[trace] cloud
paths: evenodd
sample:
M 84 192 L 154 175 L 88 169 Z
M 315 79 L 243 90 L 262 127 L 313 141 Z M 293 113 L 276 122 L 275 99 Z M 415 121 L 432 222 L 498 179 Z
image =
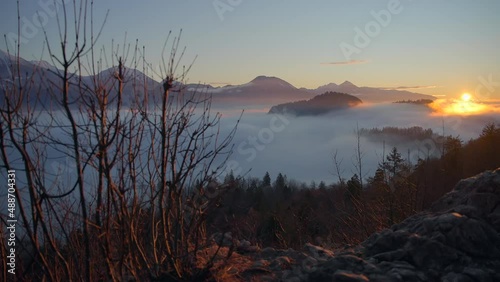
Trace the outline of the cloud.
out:
M 381 87 L 378 89 L 387 90 L 404 90 L 421 89 L 429 89 L 436 88 L 439 86 L 431 85 L 426 85 L 422 86 L 406 86 L 388 87 Z
M 323 65 L 345 65 L 362 64 L 367 63 L 370 61 L 368 60 L 351 60 L 347 61 L 340 61 L 328 62 L 320 63 Z

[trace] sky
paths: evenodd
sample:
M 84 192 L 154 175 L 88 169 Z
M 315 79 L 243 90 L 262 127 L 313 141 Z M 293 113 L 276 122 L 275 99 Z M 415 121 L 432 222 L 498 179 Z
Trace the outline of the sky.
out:
M 297 87 L 315 88 L 332 82 L 339 83 L 348 80 L 359 86 L 384 87 L 399 87 L 426 94 L 457 97 L 466 92 L 482 91 L 482 100 L 500 100 L 500 57 L 498 51 L 500 44 L 500 1 L 385 0 L 308 1 L 290 0 L 199 0 L 159 1 L 107 0 L 94 4 L 94 25 L 98 28 L 106 18 L 98 45 L 111 51 L 111 42 L 127 42 L 133 45 L 138 40 L 140 46 L 146 46 L 146 58 L 154 67 L 160 60 L 162 48 L 170 30 L 176 36 L 182 28 L 181 45 L 187 48 L 182 63 L 188 66 L 197 55 L 196 61 L 189 74 L 189 81 L 217 85 L 245 83 L 260 75 L 277 76 Z M 58 48 L 56 7 L 60 12 L 64 1 L 69 9 L 74 6 L 72 0 L 49 0 L 20 1 L 21 33 L 21 55 L 27 59 L 47 59 L 47 52 L 44 48 L 44 28 L 54 49 Z M 3 50 L 12 43 L 11 35 L 17 32 L 16 1 L 3 1 L 0 10 L 0 34 L 7 35 L 7 42 L 0 45 Z

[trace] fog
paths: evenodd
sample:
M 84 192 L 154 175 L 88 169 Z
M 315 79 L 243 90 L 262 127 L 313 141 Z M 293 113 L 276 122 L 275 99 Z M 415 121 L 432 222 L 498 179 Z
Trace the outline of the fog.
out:
M 354 108 L 332 112 L 321 116 L 308 116 L 298 117 L 267 114 L 271 105 L 254 105 L 246 106 L 233 140 L 234 148 L 225 167 L 220 171 L 221 179 L 232 170 L 234 174 L 262 178 L 266 171 L 270 173 L 273 181 L 279 172 L 286 174 L 288 178 L 308 183 L 312 181 L 324 181 L 329 184 L 338 181 L 332 157 L 337 151 L 337 158 L 341 163 L 341 177 L 348 179 L 355 173 L 354 160 L 357 144 L 356 127 L 369 129 L 377 127 L 381 128 L 386 126 L 401 127 L 420 126 L 425 129 L 430 127 L 435 133 L 442 134 L 444 124 L 444 135 L 458 136 L 464 141 L 478 137 L 483 127 L 489 122 L 500 123 L 500 114 L 483 114 L 479 116 L 441 116 L 432 112 L 428 107 L 408 104 L 364 104 Z M 372 176 L 384 156 L 395 145 L 404 157 L 415 165 L 419 157 L 424 159 L 427 155 L 440 156 L 442 146 L 434 140 L 424 140 L 401 143 L 393 139 L 385 139 L 385 152 L 383 142 L 374 142 L 362 136 L 360 143 L 363 160 L 363 179 Z M 48 185 L 54 187 L 75 182 L 76 176 L 73 159 L 67 157 L 68 148 L 58 146 L 59 149 L 48 147 L 46 153 L 49 157 L 45 163 L 46 168 L 49 173 Z M 232 129 L 241 115 L 242 107 L 222 105 L 213 105 L 212 111 L 222 113 L 220 136 L 225 137 Z M 71 143 L 65 128 L 56 127 L 50 132 L 64 143 Z M 17 153 L 8 150 L 11 159 L 16 166 L 22 167 L 21 160 Z M 96 182 L 95 175 L 87 174 L 86 181 L 91 184 Z M 142 147 L 149 148 L 151 141 L 143 140 Z M 44 124 L 44 114 L 38 118 L 39 125 Z M 25 180 L 19 175 L 18 183 L 23 187 Z M 66 192 L 70 187 L 61 187 Z M 61 121 L 59 125 L 65 124 Z
M 465 142 L 479 136 L 483 127 L 489 122 L 500 122 L 500 114 L 485 114 L 478 116 L 445 116 L 437 114 L 424 106 L 405 104 L 372 104 L 330 113 L 322 116 L 297 117 L 267 114 L 269 108 L 248 106 L 243 115 L 234 140 L 235 148 L 226 167 L 225 172 L 233 170 L 234 174 L 261 177 L 268 171 L 273 180 L 279 172 L 286 174 L 288 178 L 309 183 L 311 181 L 331 183 L 338 181 L 332 157 L 337 150 L 337 158 L 341 163 L 341 176 L 348 179 L 355 173 L 354 160 L 357 145 L 356 128 L 381 128 L 386 126 L 403 127 L 419 126 L 425 129 L 430 128 L 436 133 L 448 135 L 457 136 Z M 404 158 L 415 164 L 419 157 L 424 159 L 427 155 L 440 156 L 442 146 L 433 139 L 401 143 L 392 139 L 384 140 L 386 153 L 395 145 Z M 375 142 L 362 137 L 360 142 L 363 159 L 363 178 L 373 176 L 378 164 L 382 160 L 384 152 L 383 142 Z M 221 107 L 217 109 L 223 113 L 222 128 L 226 132 L 233 126 L 241 113 L 239 109 Z

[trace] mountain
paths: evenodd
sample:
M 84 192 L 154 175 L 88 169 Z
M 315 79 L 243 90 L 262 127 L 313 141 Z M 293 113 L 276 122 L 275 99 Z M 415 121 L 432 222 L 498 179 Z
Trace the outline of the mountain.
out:
M 288 114 L 299 116 L 312 115 L 320 115 L 331 111 L 350 108 L 358 105 L 362 103 L 361 100 L 349 94 L 333 92 L 328 92 L 316 96 L 311 99 L 288 103 L 281 104 L 274 106 L 270 109 L 269 113 Z
M 433 96 L 410 92 L 369 87 L 359 87 L 348 81 L 338 84 L 332 83 L 313 89 L 297 88 L 283 79 L 270 76 L 258 76 L 249 82 L 239 85 L 229 85 L 222 87 L 214 87 L 210 85 L 192 84 L 194 83 L 184 85 L 180 82 L 176 82 L 177 89 L 185 89 L 189 93 L 205 92 L 212 95 L 214 104 L 225 106 L 230 105 L 238 106 L 261 105 L 266 107 L 270 105 L 310 99 L 316 95 L 328 92 L 346 93 L 357 97 L 365 102 L 375 103 L 382 102 L 392 102 L 406 100 L 435 99 Z M 45 61 L 29 61 L 19 58 L 20 66 L 19 73 L 8 66 L 12 65 L 16 66 L 17 58 L 0 49 L 0 86 L 12 83 L 12 78 L 24 80 L 31 79 L 43 89 L 44 95 L 48 95 L 51 90 L 48 81 L 58 81 L 57 77 L 47 70 L 57 71 L 56 67 Z M 158 97 L 162 91 L 162 84 L 137 70 L 126 69 L 126 84 L 124 89 L 128 103 L 132 103 L 136 92 L 148 88 L 148 95 L 155 93 Z M 115 68 L 111 68 L 98 74 L 104 81 L 115 82 L 114 77 Z M 81 79 L 89 86 L 93 80 L 93 76 L 85 76 Z M 73 87 L 71 95 L 76 100 L 80 95 L 78 89 Z M 44 97 L 42 101 L 49 101 L 51 97 Z M 154 103 L 154 99 L 149 99 L 150 103 Z M 75 82 L 78 77 L 74 77 Z
M 301 88 L 302 90 L 311 92 L 312 93 L 316 95 L 327 92 L 335 92 L 337 88 L 338 90 L 338 85 L 335 83 L 328 83 L 330 84 L 323 85 L 313 90 L 311 89 Z
M 2 61 L 6 62 L 11 61 L 15 61 L 16 59 L 16 58 L 12 53 L 8 53 L 5 51 L 0 49 L 0 62 Z M 25 61 L 25 60 L 21 58 L 20 57 L 21 61 Z
M 393 102 L 403 100 L 433 100 L 436 98 L 430 95 L 411 92 L 407 91 L 393 90 L 379 88 L 373 87 L 359 87 L 349 81 L 345 81 L 339 85 L 332 83 L 313 89 L 307 90 L 314 94 L 320 94 L 326 91 L 331 91 L 336 92 L 347 93 L 355 96 L 361 99 L 365 102 L 374 103 L 380 103 Z
M 343 83 L 339 85 L 339 87 L 344 88 L 354 88 L 358 87 L 349 81 L 344 81 Z
M 349 81 L 345 81 L 340 84 L 331 83 L 319 87 L 315 89 L 297 88 L 285 81 L 276 77 L 259 76 L 249 82 L 241 85 L 232 85 L 221 87 L 214 87 L 209 89 L 208 92 L 213 94 L 214 99 L 217 101 L 226 102 L 262 104 L 273 104 L 282 103 L 307 99 L 326 92 L 334 92 L 350 94 L 359 98 L 365 102 L 374 103 L 382 103 L 393 102 L 403 100 L 435 100 L 434 96 L 406 91 L 394 90 L 390 90 L 373 87 L 359 87 Z
M 13 75 L 16 79 L 19 77 L 17 67 L 17 57 L 14 56 L 0 49 L 0 79 L 3 81 L 11 81 Z M 26 79 L 26 77 L 32 74 L 37 67 L 37 66 L 30 62 L 22 58 L 19 58 L 19 72 L 21 75 L 21 79 Z
M 298 89 L 289 83 L 279 78 L 266 76 L 258 76 L 249 82 L 241 85 L 231 85 L 208 89 L 208 93 L 213 94 L 214 101 L 225 103 L 236 103 L 241 105 L 250 104 L 258 104 L 267 105 L 311 98 L 313 95 L 305 90 Z
M 29 62 L 38 68 L 46 69 L 48 70 L 57 71 L 57 68 L 50 63 L 46 61 L 42 60 L 33 60 Z
M 5 87 L 21 80 L 23 82 L 29 80 L 35 87 L 25 87 L 25 91 L 30 91 L 30 95 L 26 95 L 29 105 L 49 109 L 57 109 L 59 106 L 58 102 L 59 96 L 54 91 L 53 84 L 57 85 L 61 83 L 61 79 L 55 74 L 61 71 L 48 62 L 41 60 L 39 61 L 35 60 L 29 61 L 19 57 L 19 72 L 17 69 L 17 57 L 7 54 L 8 53 L 0 49 L 0 87 Z M 152 93 L 158 93 L 157 89 L 161 88 L 161 84 L 140 71 L 135 69 L 124 68 L 123 106 L 130 106 L 134 103 L 138 102 L 136 97 L 144 98 L 144 90 L 147 88 L 149 103 L 156 103 Z M 113 89 L 110 93 L 109 100 L 114 99 L 117 95 L 118 84 L 115 78 L 117 74 L 117 68 L 112 67 L 101 71 L 94 76 L 73 76 L 70 80 L 69 97 L 72 106 L 78 107 L 78 103 L 72 103 L 74 101 L 80 99 L 81 95 L 77 85 L 80 82 L 85 86 L 81 89 L 94 89 L 94 81 L 98 80 L 100 84 L 105 85 L 107 89 Z M 0 106 L 3 106 L 4 99 L 0 96 Z M 93 95 L 88 95 L 89 100 Z
M 0 49 L 0 88 L 7 89 L 5 88 L 16 87 L 19 82 L 24 86 L 28 80 L 30 87 L 23 86 L 26 95 L 28 90 L 30 95 L 24 96 L 30 106 L 41 108 L 48 108 L 53 102 L 51 92 L 53 88 L 48 81 L 56 81 L 57 77 L 52 73 L 48 71 L 48 67 L 54 70 L 56 68 L 45 62 L 43 63 L 37 61 L 31 62 L 20 57 L 19 58 Z M 0 92 L 0 106 L 4 107 L 5 99 L 1 96 L 6 93 L 3 91 Z
M 289 90 L 297 90 L 294 86 L 287 82 L 281 79 L 276 77 L 258 76 L 249 83 L 252 83 L 255 87 L 259 87 L 263 89 L 269 89 L 276 90 L 274 89 Z
M 7 61 L 10 61 L 11 57 L 11 55 L 10 55 L 6 52 L 0 49 L 0 63 L 3 63 Z

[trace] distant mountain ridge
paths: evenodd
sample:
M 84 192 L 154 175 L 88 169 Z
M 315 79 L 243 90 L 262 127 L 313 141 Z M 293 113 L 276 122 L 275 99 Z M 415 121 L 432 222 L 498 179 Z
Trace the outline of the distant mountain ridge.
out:
M 314 89 L 298 88 L 280 78 L 269 76 L 258 76 L 247 83 L 239 85 L 229 85 L 221 87 L 216 87 L 206 84 L 205 85 L 197 83 L 183 84 L 177 81 L 176 85 L 188 92 L 197 92 L 201 91 L 212 94 L 213 100 L 216 104 L 243 106 L 254 105 L 263 105 L 267 106 L 296 101 L 307 100 L 319 94 L 330 92 L 345 93 L 356 97 L 368 103 L 393 102 L 403 100 L 436 99 L 433 96 L 406 91 L 392 90 L 370 87 L 359 87 L 347 80 L 341 84 L 330 83 Z M 135 94 L 138 88 L 146 85 L 149 92 L 157 92 L 162 89 L 162 84 L 138 70 L 127 69 L 128 83 L 124 89 L 126 96 Z M 35 82 L 43 84 L 52 79 L 58 79 L 55 75 L 45 70 L 51 70 L 57 73 L 57 68 L 45 61 L 30 61 L 20 58 L 21 68 L 21 79 L 26 79 L 37 71 L 46 71 L 44 77 L 36 78 Z M 0 50 L 0 84 L 10 83 L 11 78 L 10 65 L 15 65 L 17 59 L 14 55 L 9 55 L 4 51 Z M 108 77 L 113 74 L 113 68 L 101 71 L 98 75 Z M 92 76 L 81 77 L 86 81 L 92 81 Z M 74 98 L 78 97 L 78 93 L 73 93 Z M 124 97 L 131 101 L 134 97 Z
M 350 94 L 359 98 L 365 102 L 372 103 L 381 103 L 394 102 L 404 100 L 433 100 L 437 99 L 434 96 L 430 95 L 412 92 L 404 90 L 385 89 L 377 87 L 359 87 L 349 81 L 345 81 L 339 85 L 332 83 L 319 87 L 315 89 L 306 90 L 314 94 L 320 94 L 329 91 L 337 92 L 346 93 Z
M 213 88 L 208 87 L 207 92 L 212 94 L 215 102 L 230 103 L 249 105 L 250 104 L 270 105 L 280 103 L 308 99 L 314 96 L 313 94 L 297 88 L 285 80 L 276 77 L 266 76 L 258 76 L 247 83 L 239 85 L 230 85 L 221 87 Z
M 279 78 L 275 77 L 258 76 L 250 82 L 240 85 L 232 85 L 221 87 L 209 87 L 208 92 L 213 94 L 214 100 L 233 101 L 240 101 L 250 103 L 254 103 L 259 102 L 263 104 L 277 104 L 310 99 L 316 95 L 322 94 L 328 92 L 345 93 L 360 98 L 363 102 L 374 103 L 386 103 L 404 100 L 432 100 L 436 99 L 434 96 L 406 91 L 396 90 L 390 90 L 373 87 L 359 87 L 349 81 L 345 81 L 341 84 L 331 83 L 314 89 L 298 88 Z

